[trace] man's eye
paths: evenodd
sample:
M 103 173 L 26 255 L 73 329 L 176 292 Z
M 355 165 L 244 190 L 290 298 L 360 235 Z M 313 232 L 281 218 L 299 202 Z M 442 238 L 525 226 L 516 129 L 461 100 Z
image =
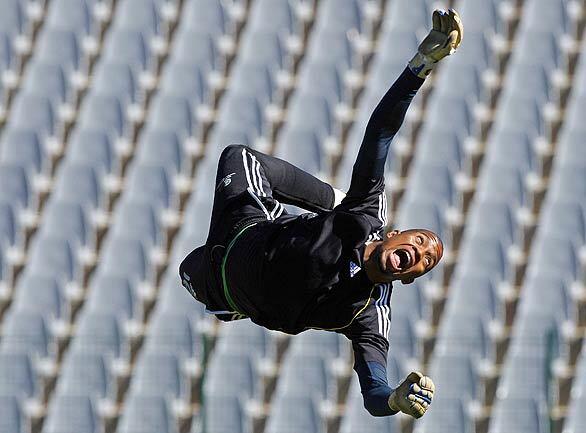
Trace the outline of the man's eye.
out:
M 424 262 L 426 267 L 430 266 L 431 262 L 430 258 L 429 257 L 425 257 Z
M 422 236 L 417 236 L 416 238 L 416 242 L 420 245 L 422 245 L 424 241 Z

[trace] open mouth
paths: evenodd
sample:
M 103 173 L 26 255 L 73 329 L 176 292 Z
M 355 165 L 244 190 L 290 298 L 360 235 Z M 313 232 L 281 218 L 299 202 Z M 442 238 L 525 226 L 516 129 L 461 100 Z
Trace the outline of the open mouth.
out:
M 389 255 L 389 259 L 391 267 L 394 271 L 402 271 L 410 267 L 412 262 L 412 258 L 410 252 L 404 249 L 396 249 L 393 253 Z

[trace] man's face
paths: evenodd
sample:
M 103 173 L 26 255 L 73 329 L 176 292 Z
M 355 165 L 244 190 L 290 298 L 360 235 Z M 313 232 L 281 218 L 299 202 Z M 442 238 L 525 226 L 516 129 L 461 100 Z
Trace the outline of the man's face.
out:
M 400 280 L 406 284 L 411 283 L 416 278 L 430 271 L 440 260 L 443 254 L 443 244 L 437 235 L 429 230 L 419 229 L 413 229 L 401 232 L 395 231 L 387 233 L 385 240 L 378 245 L 369 258 L 369 261 L 374 260 L 372 267 L 376 282 L 389 282 L 395 280 Z

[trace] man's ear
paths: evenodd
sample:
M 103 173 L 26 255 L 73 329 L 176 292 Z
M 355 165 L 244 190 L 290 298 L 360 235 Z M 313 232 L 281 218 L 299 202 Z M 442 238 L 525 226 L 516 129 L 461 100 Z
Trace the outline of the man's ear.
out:
M 401 279 L 402 284 L 410 284 L 414 282 L 414 278 L 410 277 L 406 277 L 408 278 Z
M 392 237 L 397 235 L 401 233 L 400 232 L 399 230 L 393 230 L 389 232 L 386 235 L 387 238 L 392 238 Z

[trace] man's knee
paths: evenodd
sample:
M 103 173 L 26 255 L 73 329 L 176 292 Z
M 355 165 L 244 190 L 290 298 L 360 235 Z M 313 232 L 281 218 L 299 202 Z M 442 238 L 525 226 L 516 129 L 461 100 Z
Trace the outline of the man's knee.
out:
M 221 154 L 219 159 L 220 163 L 234 156 L 235 155 L 240 155 L 241 158 L 242 149 L 249 149 L 249 147 L 245 145 L 241 144 L 230 144 L 224 148 Z

